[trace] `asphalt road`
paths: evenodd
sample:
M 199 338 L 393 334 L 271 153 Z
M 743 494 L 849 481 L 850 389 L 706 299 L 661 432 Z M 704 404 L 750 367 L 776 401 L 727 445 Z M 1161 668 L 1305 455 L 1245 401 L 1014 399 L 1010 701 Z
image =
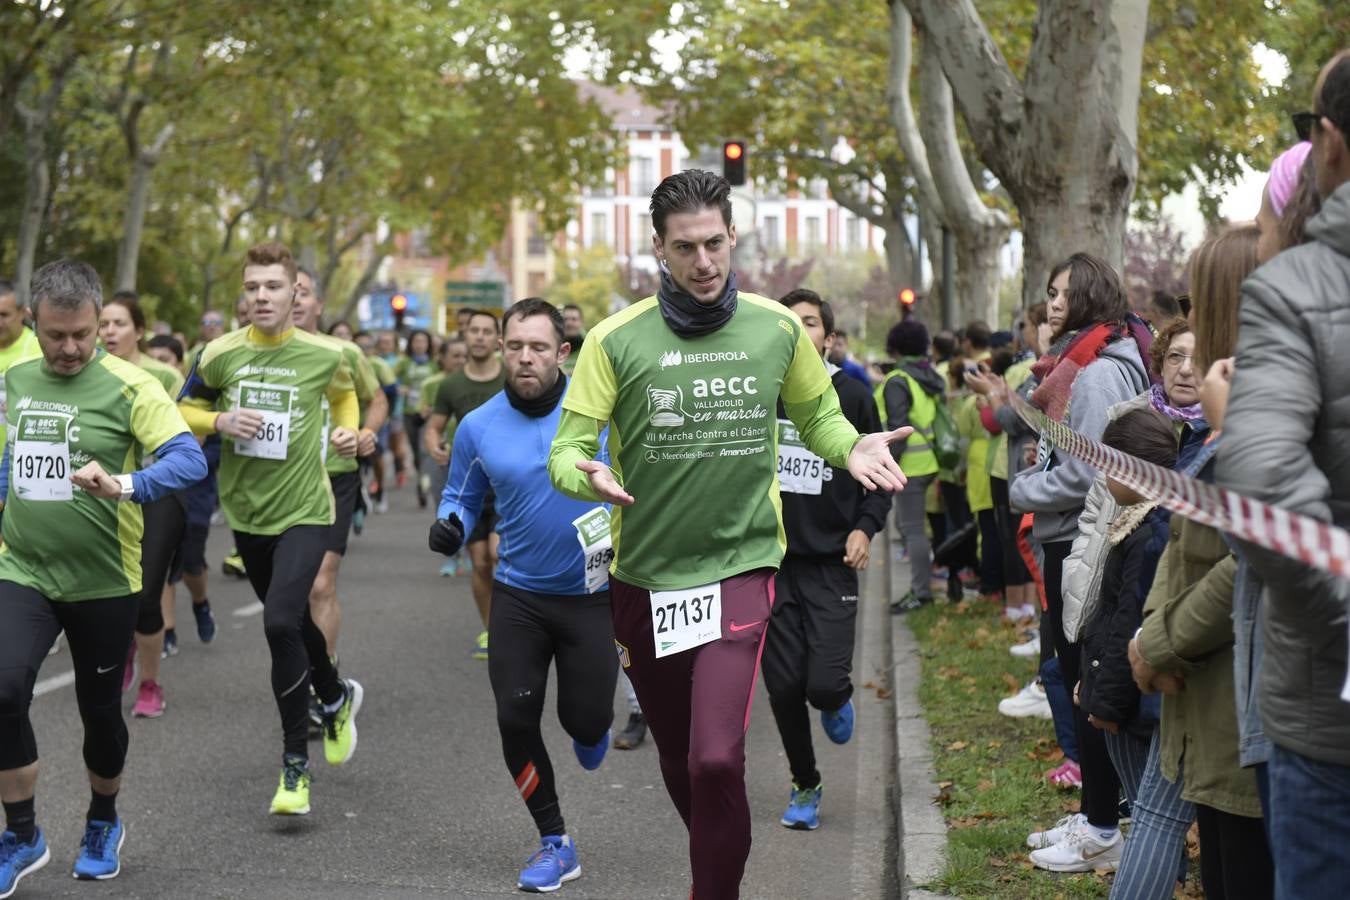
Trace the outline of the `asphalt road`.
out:
M 290 820 L 267 815 L 281 756 L 280 726 L 268 682 L 269 663 L 257 604 L 245 582 L 221 577 L 218 564 L 230 539 L 227 528 L 212 529 L 211 597 L 220 632 L 211 646 L 198 643 L 184 591 L 179 596 L 180 654 L 163 664 L 168 713 L 158 720 L 131 719 L 132 691 L 125 700 L 132 744 L 118 809 L 128 826 L 121 876 L 101 885 L 70 878 L 89 795 L 79 752 L 82 738 L 66 650 L 50 657 L 40 674 L 33 716 L 44 766 L 37 790 L 38 814 L 52 850 L 52 863 L 23 882 L 16 897 L 219 898 L 496 897 L 514 895 L 518 867 L 537 844 L 536 832 L 502 760 L 485 663 L 470 659 L 469 648 L 479 628 L 466 577 L 442 578 L 424 543 L 428 518 L 406 490 L 392 495 L 392 509 L 353 540 L 340 584 L 344 621 L 340 647 L 343 674 L 361 680 L 365 689 L 356 756 L 342 769 L 328 768 L 316 743 L 311 816 Z M 896 895 L 890 705 L 864 682 L 884 683 L 889 630 L 879 570 L 865 591 L 855 668 L 859 719 L 853 742 L 837 748 L 815 731 L 825 786 L 821 829 L 812 833 L 788 831 L 777 823 L 789 791 L 787 768 L 762 684 L 748 735 L 747 776 L 755 839 L 741 895 L 746 898 L 888 898 Z M 636 751 L 612 751 L 597 772 L 581 770 L 549 704 L 544 724 L 568 827 L 579 848 L 584 876 L 564 886 L 557 896 L 576 898 L 686 898 L 689 892 L 687 835 L 663 788 L 651 739 Z M 616 727 L 627 719 L 621 689 L 615 699 Z

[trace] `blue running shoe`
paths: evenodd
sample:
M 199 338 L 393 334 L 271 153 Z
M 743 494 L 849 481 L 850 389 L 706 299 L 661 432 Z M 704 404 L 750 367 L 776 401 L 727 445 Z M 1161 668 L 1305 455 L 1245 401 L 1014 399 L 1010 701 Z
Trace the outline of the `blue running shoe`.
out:
M 199 640 L 203 643 L 209 643 L 214 639 L 216 632 L 216 624 L 211 611 L 209 600 L 205 600 L 200 604 L 192 604 Z
M 520 874 L 517 885 L 520 889 L 530 892 L 548 893 L 558 890 L 564 882 L 573 880 L 582 875 L 574 844 L 569 836 L 550 835 L 541 838 L 541 847 L 530 856 Z
M 848 742 L 853 734 L 855 718 L 854 708 L 851 699 L 836 711 L 826 711 L 822 710 L 820 714 L 822 727 L 829 739 L 836 744 L 844 744 Z
M 89 820 L 81 844 L 81 849 L 72 873 L 77 880 L 106 880 L 114 878 L 120 873 L 120 850 L 126 837 L 123 823 L 120 817 L 114 822 Z
M 582 767 L 590 772 L 597 769 L 603 761 L 611 742 L 611 730 L 607 730 L 605 734 L 597 744 L 589 747 L 581 744 L 577 741 L 573 740 L 574 751 Z
M 800 788 L 794 781 L 790 797 L 790 802 L 779 822 L 784 826 L 796 830 L 816 830 L 819 826 L 818 810 L 823 789 L 821 785 L 808 789 Z
M 50 861 L 50 855 L 42 830 L 38 829 L 32 843 L 19 843 L 14 831 L 6 831 L 0 834 L 0 900 L 12 896 L 22 878 L 40 869 Z

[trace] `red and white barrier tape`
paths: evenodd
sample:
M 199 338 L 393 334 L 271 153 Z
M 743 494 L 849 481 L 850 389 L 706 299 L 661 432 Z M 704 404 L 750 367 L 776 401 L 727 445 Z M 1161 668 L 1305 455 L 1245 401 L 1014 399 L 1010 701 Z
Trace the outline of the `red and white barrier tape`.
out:
M 1138 459 L 1090 439 L 1051 419 L 1013 392 L 1010 399 L 1019 416 L 1058 449 L 1100 471 L 1177 514 L 1212 527 L 1306 565 L 1342 577 L 1350 577 L 1350 534 L 1334 525 L 1276 507 Z

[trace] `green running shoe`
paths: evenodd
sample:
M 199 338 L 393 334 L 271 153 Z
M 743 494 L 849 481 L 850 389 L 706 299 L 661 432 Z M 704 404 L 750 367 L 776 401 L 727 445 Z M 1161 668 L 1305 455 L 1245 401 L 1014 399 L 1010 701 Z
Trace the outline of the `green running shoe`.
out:
M 359 711 L 363 700 L 363 688 L 355 679 L 343 679 L 345 695 L 344 700 L 336 712 L 330 714 L 324 713 L 323 736 L 325 758 L 330 765 L 340 766 L 351 760 L 357 745 L 356 715 Z
M 285 756 L 277 790 L 271 802 L 270 811 L 271 815 L 307 815 L 310 811 L 309 792 L 311 781 L 308 760 L 298 756 Z

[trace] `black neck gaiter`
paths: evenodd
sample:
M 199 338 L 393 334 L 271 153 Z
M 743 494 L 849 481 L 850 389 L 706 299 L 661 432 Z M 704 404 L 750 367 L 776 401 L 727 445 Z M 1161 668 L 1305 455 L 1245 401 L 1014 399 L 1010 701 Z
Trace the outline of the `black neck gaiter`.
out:
M 694 337 L 710 333 L 723 326 L 734 315 L 737 304 L 737 293 L 735 273 L 729 273 L 723 294 L 716 303 L 709 305 L 701 304 L 692 296 L 678 287 L 664 265 L 661 269 L 661 281 L 657 296 L 660 312 L 669 327 L 681 337 Z
M 536 398 L 524 398 L 514 390 L 509 380 L 505 381 L 505 390 L 509 403 L 517 410 L 528 416 L 537 418 L 547 416 L 554 410 L 564 393 L 567 381 L 566 375 L 558 371 L 555 383 Z

